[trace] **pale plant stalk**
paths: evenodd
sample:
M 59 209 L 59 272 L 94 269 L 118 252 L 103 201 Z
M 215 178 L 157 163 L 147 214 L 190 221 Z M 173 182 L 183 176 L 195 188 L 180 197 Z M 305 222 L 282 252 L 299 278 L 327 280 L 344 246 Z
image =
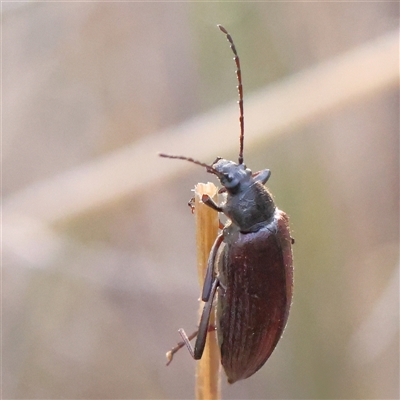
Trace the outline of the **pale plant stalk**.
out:
M 219 222 L 218 213 L 214 210 L 204 204 L 201 200 L 203 194 L 209 195 L 213 200 L 217 201 L 217 189 L 215 185 L 211 183 L 204 184 L 199 182 L 195 187 L 195 205 L 196 227 L 197 259 L 199 284 L 201 289 L 202 288 L 206 271 L 208 258 L 212 246 L 218 234 Z M 207 333 L 207 341 L 202 358 L 197 362 L 196 381 L 196 400 L 217 400 L 221 398 L 220 391 L 220 353 L 217 341 L 216 331 L 212 331 Z M 211 312 L 210 325 L 215 325 L 215 313 Z M 200 316 L 202 311 L 204 303 L 200 303 Z

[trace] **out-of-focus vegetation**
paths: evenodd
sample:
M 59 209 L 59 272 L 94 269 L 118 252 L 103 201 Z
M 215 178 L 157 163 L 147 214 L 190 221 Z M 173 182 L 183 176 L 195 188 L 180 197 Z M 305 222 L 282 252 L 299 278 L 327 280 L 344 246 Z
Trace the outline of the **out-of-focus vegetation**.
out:
M 168 172 L 170 159 L 160 164 L 155 153 L 179 148 L 166 130 L 191 119 L 193 126 L 202 114 L 211 126 L 215 108 L 236 102 L 234 66 L 228 44 L 215 25 L 223 24 L 233 36 L 241 59 L 245 94 L 246 139 L 250 142 L 252 129 L 277 115 L 269 109 L 246 119 L 246 105 L 253 101 L 252 94 L 309 70 L 311 87 L 313 68 L 370 44 L 372 60 L 357 72 L 361 77 L 377 67 L 373 55 L 380 58 L 379 38 L 397 34 L 399 10 L 397 3 L 289 3 L 2 3 L 3 252 L 2 367 L 4 399 L 85 398 L 178 399 L 193 398 L 194 360 L 183 350 L 166 369 L 164 355 L 179 339 L 176 329 L 183 327 L 190 332 L 197 324 L 198 290 L 195 264 L 194 219 L 186 205 L 196 182 L 212 179 L 199 168 Z M 245 149 L 245 163 L 254 170 L 269 168 L 273 172 L 269 184 L 279 206 L 289 214 L 296 243 L 294 249 L 295 271 L 294 302 L 285 335 L 268 363 L 252 378 L 231 386 L 223 383 L 223 398 L 390 399 L 399 397 L 399 295 L 398 291 L 399 245 L 399 116 L 398 80 L 388 82 L 326 110 L 313 119 L 296 123 L 273 135 L 268 131 Z M 151 184 L 131 182 L 124 169 L 107 168 L 112 152 L 127 149 L 154 137 L 154 146 L 140 163 L 132 159 L 132 176 L 148 177 Z M 200 146 L 208 163 L 218 156 L 237 158 L 239 124 L 230 134 L 226 153 L 217 155 L 212 140 L 190 139 L 183 154 L 199 158 Z M 281 120 L 295 121 L 295 108 L 281 104 Z M 102 192 L 102 202 L 83 195 L 86 186 Z M 84 172 L 90 170 L 97 178 L 87 183 Z M 51 200 L 63 192 L 59 210 Z M 62 212 L 71 202 L 79 212 Z M 301 96 L 295 100 L 301 107 L 310 100 Z M 398 68 L 398 46 L 393 58 L 393 68 Z M 325 103 L 327 93 L 320 91 L 321 103 Z M 169 149 L 157 147 L 167 139 Z M 120 192 L 120 187 L 132 187 L 132 191 Z M 212 131 L 215 140 L 223 133 Z M 158 172 L 164 180 L 155 180 Z

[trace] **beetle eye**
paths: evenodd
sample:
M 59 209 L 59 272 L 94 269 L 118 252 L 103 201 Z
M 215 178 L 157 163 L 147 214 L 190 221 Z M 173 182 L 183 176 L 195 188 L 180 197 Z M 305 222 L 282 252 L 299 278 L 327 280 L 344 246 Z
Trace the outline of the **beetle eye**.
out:
M 232 176 L 228 174 L 229 175 L 225 175 L 227 181 L 230 182 L 233 180 Z

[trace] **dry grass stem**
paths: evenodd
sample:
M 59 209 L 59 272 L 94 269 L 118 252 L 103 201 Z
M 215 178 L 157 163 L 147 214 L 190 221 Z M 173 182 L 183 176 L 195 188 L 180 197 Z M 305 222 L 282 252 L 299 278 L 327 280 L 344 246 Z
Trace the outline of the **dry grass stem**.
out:
M 217 200 L 217 189 L 215 185 L 211 183 L 204 184 L 200 183 L 195 186 L 195 204 L 196 226 L 197 259 L 199 283 L 202 288 L 206 271 L 208 258 L 211 248 L 217 236 L 219 223 L 218 213 L 200 201 L 203 194 L 208 194 L 213 200 Z M 197 365 L 196 380 L 196 400 L 216 400 L 220 399 L 220 356 L 216 332 L 208 332 L 207 340 L 203 355 Z M 215 316 L 212 312 L 210 320 L 210 324 L 214 324 Z M 201 301 L 200 314 L 204 303 Z

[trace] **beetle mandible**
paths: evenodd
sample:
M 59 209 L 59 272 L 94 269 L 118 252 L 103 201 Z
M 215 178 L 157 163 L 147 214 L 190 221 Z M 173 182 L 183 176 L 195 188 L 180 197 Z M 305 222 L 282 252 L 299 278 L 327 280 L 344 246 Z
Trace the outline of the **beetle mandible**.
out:
M 205 303 L 197 332 L 188 337 L 182 328 L 178 331 L 184 340 L 170 352 L 170 359 L 177 350 L 185 345 L 194 359 L 201 359 L 209 328 L 209 320 L 215 296 L 217 292 L 216 324 L 217 336 L 221 354 L 221 362 L 227 376 L 229 383 L 248 378 L 261 368 L 268 359 L 281 337 L 287 321 L 292 299 L 293 279 L 292 245 L 294 241 L 291 237 L 287 215 L 276 207 L 272 196 L 264 185 L 270 177 L 270 171 L 267 169 L 254 173 L 243 164 L 244 121 L 243 106 L 243 94 L 240 61 L 232 38 L 225 28 L 218 24 L 219 29 L 225 34 L 235 57 L 239 96 L 240 122 L 240 142 L 238 163 L 218 157 L 211 165 L 206 164 L 188 157 L 159 154 L 162 157 L 186 160 L 206 168 L 207 172 L 216 175 L 223 187 L 219 192 L 226 192 L 226 201 L 218 206 L 207 194 L 201 198 L 205 204 L 228 217 L 229 221 L 217 237 L 209 255 L 207 270 L 202 291 L 202 299 Z M 193 349 L 189 341 L 197 335 L 195 345 Z

